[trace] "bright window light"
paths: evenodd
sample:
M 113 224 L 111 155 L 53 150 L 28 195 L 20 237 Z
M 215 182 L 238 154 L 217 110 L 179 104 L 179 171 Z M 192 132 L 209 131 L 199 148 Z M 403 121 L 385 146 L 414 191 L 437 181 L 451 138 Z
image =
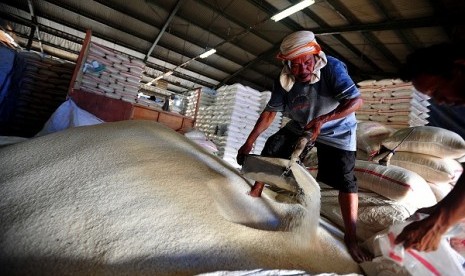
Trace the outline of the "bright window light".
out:
M 276 22 L 290 15 L 307 7 L 316 2 L 313 0 L 304 0 L 294 5 L 275 15 L 270 18 Z
M 202 58 L 205 58 L 217 52 L 216 51 L 215 49 L 211 49 L 209 50 L 206 52 L 205 52 L 198 57 Z

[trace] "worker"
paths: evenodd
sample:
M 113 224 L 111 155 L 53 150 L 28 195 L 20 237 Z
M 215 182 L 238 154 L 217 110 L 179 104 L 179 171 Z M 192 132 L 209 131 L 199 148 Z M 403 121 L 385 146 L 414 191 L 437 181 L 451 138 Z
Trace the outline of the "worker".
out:
M 257 138 L 264 131 L 268 128 L 273 121 L 277 112 L 282 112 L 292 120 L 268 139 L 261 154 L 263 156 L 282 158 L 290 158 L 297 140 L 303 135 L 308 135 L 309 140 L 316 142 L 318 161 L 318 172 L 317 179 L 339 190 L 339 201 L 345 228 L 344 240 L 350 254 L 355 261 L 360 262 L 371 260 L 371 256 L 359 247 L 356 236 L 356 227 L 358 207 L 358 189 L 354 172 L 356 144 L 356 119 L 354 113 L 363 103 L 358 89 L 348 74 L 345 64 L 334 57 L 326 56 L 317 42 L 313 33 L 309 31 L 298 31 L 285 37 L 280 46 L 278 57 L 283 63 L 283 68 L 280 75 L 275 81 L 270 100 L 258 119 L 253 129 L 245 142 L 238 151 L 237 159 L 239 164 L 243 163 L 245 156 L 250 153 Z M 261 182 L 255 182 L 249 194 L 254 197 L 260 197 L 265 184 Z
M 436 102 L 440 104 L 455 105 L 465 105 L 465 47 L 446 43 L 444 44 L 438 44 L 424 48 L 419 49 L 407 56 L 406 62 L 401 71 L 401 78 L 405 81 L 411 81 L 416 90 L 431 97 Z M 418 210 L 417 213 L 425 213 L 429 214 L 426 218 L 408 224 L 396 238 L 395 243 L 403 243 L 404 248 L 412 248 L 421 251 L 433 251 L 437 249 L 441 240 L 442 236 L 449 228 L 465 218 L 465 175 L 462 173 L 455 185 L 448 195 L 435 205 L 431 207 Z
M 165 96 L 164 105 L 163 103 L 162 110 L 167 111 L 171 111 L 172 103 L 172 99 L 175 97 L 172 95 L 168 96 Z

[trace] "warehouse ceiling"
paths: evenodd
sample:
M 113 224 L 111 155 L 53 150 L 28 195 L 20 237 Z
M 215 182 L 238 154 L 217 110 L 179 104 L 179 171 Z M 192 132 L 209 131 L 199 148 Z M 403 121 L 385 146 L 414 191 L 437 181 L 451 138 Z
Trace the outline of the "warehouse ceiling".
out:
M 281 64 L 276 58 L 281 40 L 287 35 L 297 30 L 310 30 L 314 32 L 324 52 L 343 60 L 348 66 L 350 75 L 357 81 L 372 79 L 395 78 L 399 67 L 407 54 L 417 48 L 437 43 L 464 39 L 465 1 L 435 0 L 345 0 L 316 0 L 314 4 L 278 22 L 269 19 L 276 13 L 300 1 L 290 0 L 73 0 L 19 0 L 5 1 L 0 1 L 0 17 L 21 47 L 38 51 L 72 61 L 76 61 L 87 30 L 92 31 L 92 40 L 145 61 L 150 77 L 157 78 L 168 72 L 163 78 L 164 89 L 171 93 L 183 93 L 198 87 L 217 88 L 225 84 L 240 83 L 261 91 L 271 90 L 273 80 L 281 71 Z M 210 48 L 215 48 L 217 52 L 203 60 L 198 56 Z

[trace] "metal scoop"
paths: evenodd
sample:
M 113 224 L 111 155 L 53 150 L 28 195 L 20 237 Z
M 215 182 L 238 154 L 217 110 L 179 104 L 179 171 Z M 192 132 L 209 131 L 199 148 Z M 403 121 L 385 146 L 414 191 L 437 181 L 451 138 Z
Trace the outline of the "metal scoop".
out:
M 309 138 L 313 135 L 310 133 L 306 132 L 303 136 L 299 138 L 295 146 L 295 148 L 290 158 L 288 166 L 286 168 L 282 174 L 283 177 L 288 176 L 291 172 L 291 166 L 295 163 L 297 163 L 302 164 L 304 159 L 311 149 L 314 147 L 315 141 L 314 141 Z

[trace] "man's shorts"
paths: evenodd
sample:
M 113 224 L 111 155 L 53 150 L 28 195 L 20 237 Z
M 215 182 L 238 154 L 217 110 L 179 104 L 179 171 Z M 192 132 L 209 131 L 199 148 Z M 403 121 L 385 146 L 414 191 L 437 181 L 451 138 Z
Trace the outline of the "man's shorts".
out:
M 358 189 L 354 172 L 356 152 L 343 150 L 317 142 L 315 145 L 317 147 L 318 165 L 318 174 L 316 179 L 342 192 L 349 193 L 357 193 Z M 294 149 L 295 144 L 300 136 L 282 127 L 278 132 L 269 137 L 265 144 L 261 154 L 262 156 L 289 159 Z

